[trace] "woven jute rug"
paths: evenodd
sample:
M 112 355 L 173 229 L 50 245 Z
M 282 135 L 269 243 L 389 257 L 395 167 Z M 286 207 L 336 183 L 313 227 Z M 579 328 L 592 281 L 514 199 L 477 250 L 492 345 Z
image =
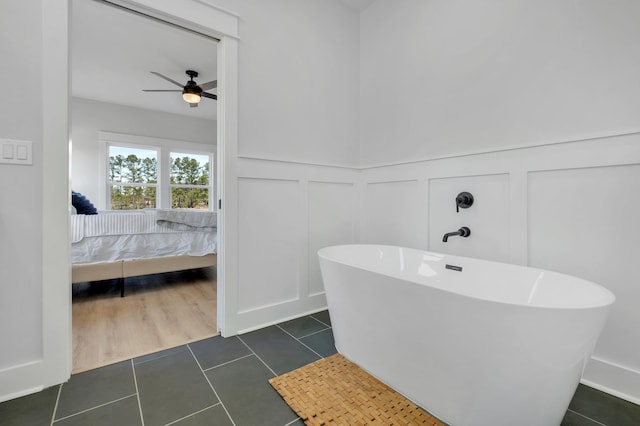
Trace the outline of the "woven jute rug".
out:
M 373 377 L 362 369 L 339 354 L 331 356 L 269 380 L 274 388 L 307 425 L 352 426 L 375 424 L 380 425 L 418 425 L 442 426 L 446 425 L 430 415 L 383 383 Z

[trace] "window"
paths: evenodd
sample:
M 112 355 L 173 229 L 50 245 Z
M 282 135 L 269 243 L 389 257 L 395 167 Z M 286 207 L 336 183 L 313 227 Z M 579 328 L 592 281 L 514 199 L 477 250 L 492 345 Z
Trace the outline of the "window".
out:
M 213 147 L 204 145 L 134 136 L 118 135 L 117 141 L 103 139 L 107 158 L 106 179 L 107 183 L 106 204 L 108 209 L 117 210 L 134 210 L 148 208 L 196 209 L 209 210 L 214 206 L 213 175 Z
M 133 148 L 109 145 L 109 180 L 110 208 L 116 210 L 131 210 L 156 207 L 158 179 L 158 151 L 154 149 Z
M 208 209 L 209 205 L 209 171 L 210 165 L 209 160 L 209 156 L 185 153 L 171 152 L 171 171 L 170 176 L 171 198 L 171 208 L 178 208 L 203 209 Z

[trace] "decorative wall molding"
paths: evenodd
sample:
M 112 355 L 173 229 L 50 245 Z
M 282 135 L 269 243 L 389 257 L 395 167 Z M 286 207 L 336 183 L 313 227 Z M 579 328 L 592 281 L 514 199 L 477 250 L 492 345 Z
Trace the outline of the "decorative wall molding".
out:
M 622 298 L 613 306 L 610 317 L 594 354 L 594 367 L 589 363 L 583 379 L 589 384 L 633 402 L 640 399 L 640 387 L 633 373 L 639 365 L 633 357 L 640 346 L 635 338 L 629 339 L 628 322 L 640 320 L 640 313 L 627 302 L 640 297 L 639 289 L 631 283 L 638 282 L 637 271 L 624 265 L 633 264 L 632 253 L 637 252 L 635 243 L 640 237 L 636 228 L 629 228 L 640 206 L 640 200 L 624 195 L 640 193 L 640 133 L 634 132 L 611 136 L 552 144 L 361 169 L 359 175 L 364 201 L 359 215 L 362 241 L 403 245 L 439 251 L 443 246 L 434 230 L 443 228 L 436 222 L 450 221 L 447 226 L 457 226 L 473 219 L 484 201 L 489 212 L 506 213 L 497 224 L 479 216 L 468 241 L 459 239 L 457 248 L 452 244 L 445 246 L 454 254 L 461 254 L 471 246 L 471 239 L 483 232 L 488 244 L 481 244 L 483 258 L 505 261 L 490 243 L 508 244 L 508 262 L 541 267 L 582 277 L 606 286 Z M 443 210 L 436 214 L 434 203 L 450 203 L 448 198 L 437 197 L 430 183 L 464 181 L 471 185 L 483 176 L 505 176 L 506 187 L 497 192 L 498 198 L 480 196 L 468 211 L 456 213 L 451 201 L 451 214 Z M 369 189 L 386 182 L 393 186 L 408 181 L 417 182 L 410 191 L 387 191 L 385 197 L 410 210 L 392 225 L 387 224 L 383 215 L 372 223 L 371 202 L 367 203 Z M 456 194 L 461 187 L 449 189 L 451 200 Z M 425 206 L 413 202 L 429 198 Z M 552 254 L 543 258 L 539 254 L 547 252 Z
M 301 161 L 293 159 L 285 159 L 260 155 L 243 154 L 236 156 L 240 160 L 249 160 L 271 162 L 296 165 L 303 165 L 334 168 L 342 168 L 360 172 L 389 167 L 414 165 L 424 163 L 437 162 L 445 160 L 462 159 L 469 157 L 473 157 L 489 155 L 501 153 L 508 153 L 513 151 L 534 150 L 541 148 L 552 148 L 565 145 L 581 144 L 587 142 L 597 142 L 614 140 L 619 138 L 634 137 L 640 137 L 640 130 L 620 133 L 605 133 L 598 135 L 578 139 L 566 140 L 561 140 L 549 142 L 541 142 L 537 144 L 519 145 L 515 144 L 502 148 L 485 151 L 480 150 L 441 156 L 428 157 L 404 161 L 374 164 L 368 165 L 356 165 Z M 483 174 L 492 174 L 488 172 Z
M 352 170 L 362 170 L 358 166 L 339 164 L 316 162 L 300 161 L 292 159 L 285 159 L 274 157 L 267 157 L 260 155 L 248 155 L 238 155 L 238 159 L 243 160 L 250 160 L 271 162 L 278 163 L 299 165 L 312 166 L 335 168 L 342 168 Z
M 352 243 L 356 241 L 357 181 L 358 172 L 349 169 L 285 162 L 266 161 L 253 159 L 242 159 L 238 164 L 237 254 L 227 253 L 237 258 L 238 271 L 237 326 L 239 334 L 300 316 L 303 312 L 315 312 L 326 309 L 326 299 L 322 285 L 316 253 L 318 249 L 327 245 Z

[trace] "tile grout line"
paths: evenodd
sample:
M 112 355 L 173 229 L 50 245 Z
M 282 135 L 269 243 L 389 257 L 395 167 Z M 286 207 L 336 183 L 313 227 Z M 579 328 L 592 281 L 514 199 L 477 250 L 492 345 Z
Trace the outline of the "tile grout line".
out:
M 175 347 L 166 349 L 139 357 L 131 358 L 132 363 L 135 358 L 142 358 L 149 357 L 149 359 L 142 360 L 138 360 L 137 364 L 140 365 L 149 362 L 154 361 L 168 357 L 174 355 L 179 352 L 179 350 L 182 346 L 186 346 L 186 344 L 180 345 Z M 153 358 L 152 355 L 155 355 L 162 352 L 166 353 Z M 171 351 L 171 353 L 168 352 Z
M 139 412 L 142 426 L 144 426 L 144 419 L 141 404 L 139 391 L 138 387 L 136 374 L 135 369 L 135 365 L 133 361 L 133 358 L 131 358 L 132 374 L 133 372 L 134 383 L 136 391 L 136 395 L 138 404 Z
M 86 409 L 72 414 L 58 419 L 53 422 L 54 423 L 74 417 L 94 410 L 103 407 L 132 397 L 136 395 L 137 394 L 132 394 L 125 396 L 105 403 Z
M 181 418 L 177 419 L 166 424 L 163 426 L 169 426 L 177 423 L 181 421 L 194 416 L 205 411 L 222 404 L 223 403 L 219 402 L 217 403 L 212 405 L 185 416 Z
M 264 364 L 273 375 L 275 377 L 279 376 L 275 372 L 258 354 L 238 335 L 237 337 L 252 353 L 258 360 Z
M 248 354 L 223 363 L 217 365 L 212 367 L 206 368 L 208 369 L 203 369 L 204 372 L 210 371 L 217 368 L 222 367 L 240 360 L 254 355 L 252 354 Z
M 331 325 L 329 324 L 327 324 L 320 320 L 314 317 L 315 316 L 312 316 L 316 314 L 313 314 L 309 315 L 309 316 L 318 322 L 329 328 L 331 328 Z
M 309 337 L 314 335 L 331 329 L 331 327 L 328 327 L 311 333 L 298 337 L 294 337 L 299 340 L 304 338 Z
M 603 426 L 607 426 L 607 425 L 589 417 L 578 412 L 570 409 L 566 410 L 569 411 L 573 413 L 589 420 L 599 425 Z
M 59 403 L 61 393 L 63 384 L 62 383 L 59 387 L 57 395 L 56 400 L 53 411 L 51 420 L 50 425 L 53 426 L 54 420 L 55 422 L 55 417 L 57 413 L 57 410 Z
M 227 415 L 233 426 L 237 426 L 235 422 L 228 411 L 225 405 L 212 384 L 202 367 L 197 358 L 193 352 L 189 344 L 185 344 L 191 354 L 193 358 L 198 366 L 217 399 Z
M 280 328 L 280 329 L 292 338 L 305 347 L 311 351 L 315 354 L 321 358 L 319 359 L 323 359 L 325 358 L 303 342 L 301 341 L 290 333 L 288 332 L 277 324 L 276 323 L 276 327 Z

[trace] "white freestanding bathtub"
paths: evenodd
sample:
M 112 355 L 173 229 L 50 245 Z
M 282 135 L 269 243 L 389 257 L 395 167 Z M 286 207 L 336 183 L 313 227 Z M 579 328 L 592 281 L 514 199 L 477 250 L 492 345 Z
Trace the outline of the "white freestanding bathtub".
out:
M 525 426 L 558 426 L 561 422 L 615 298 L 610 291 L 594 283 L 570 276 L 533 268 L 433 253 L 400 247 L 371 245 L 346 245 L 322 248 L 318 253 L 337 351 L 432 414 L 453 426 Z

